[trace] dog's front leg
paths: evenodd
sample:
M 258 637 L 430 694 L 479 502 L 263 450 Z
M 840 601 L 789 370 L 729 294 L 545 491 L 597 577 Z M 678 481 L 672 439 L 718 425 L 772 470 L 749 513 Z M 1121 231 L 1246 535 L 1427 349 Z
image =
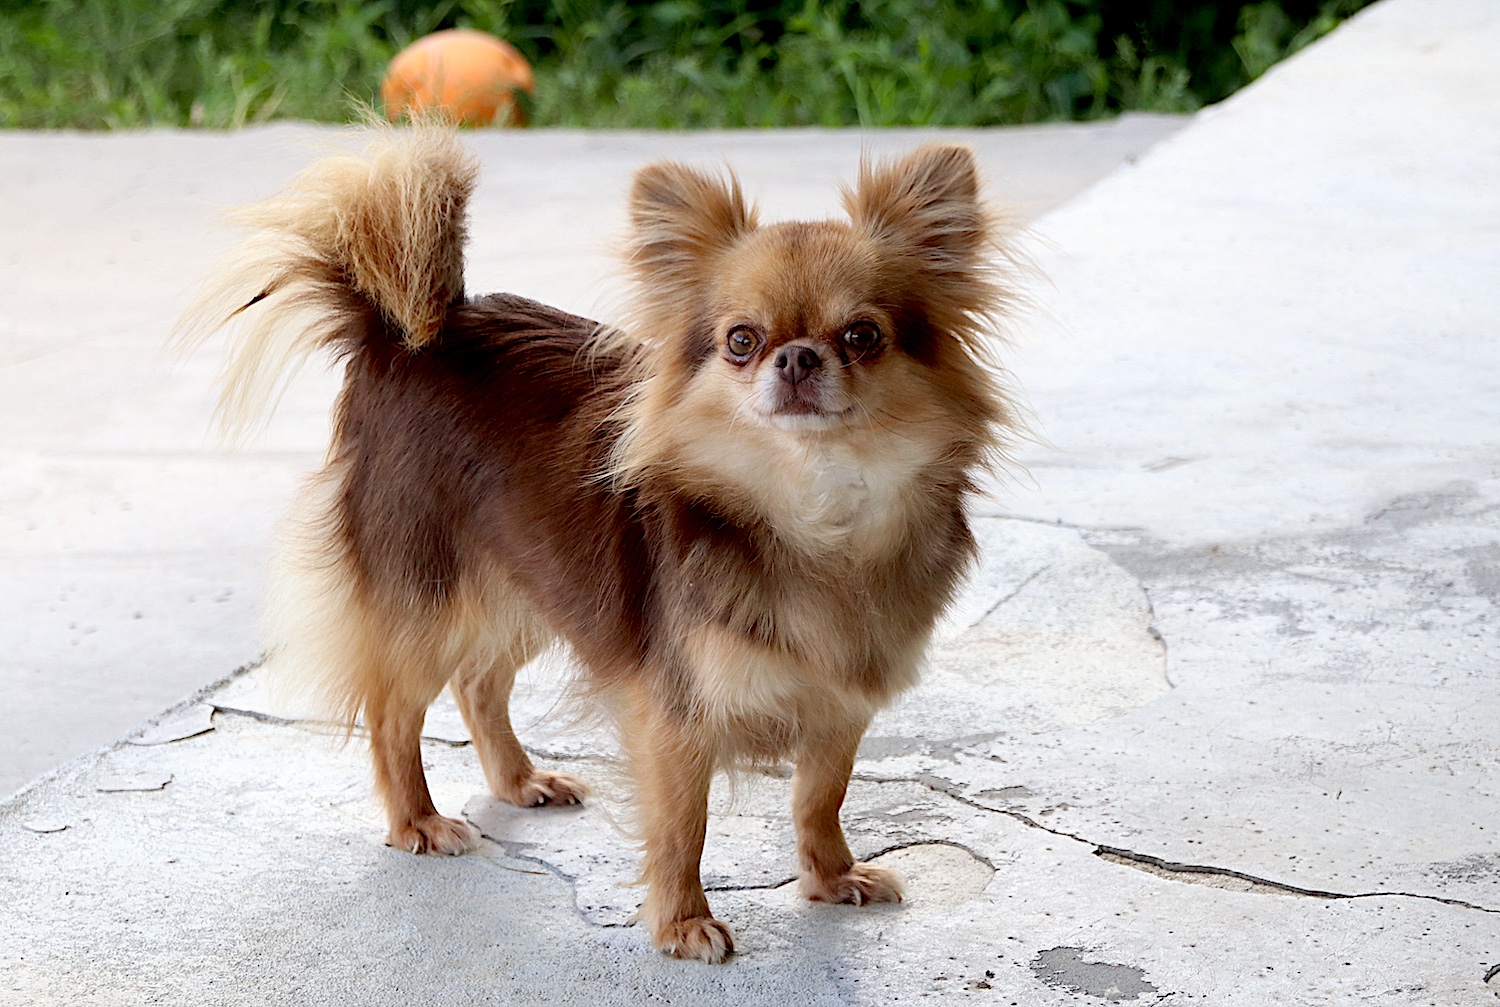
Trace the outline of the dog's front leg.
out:
M 712 964 L 724 961 L 735 947 L 729 926 L 712 917 L 701 882 L 700 863 L 706 830 L 708 796 L 715 760 L 713 745 L 701 725 L 686 723 L 680 715 L 667 709 L 644 686 L 633 691 L 630 707 L 622 724 L 636 782 L 638 811 L 646 844 L 642 879 L 648 890 L 639 915 L 649 928 L 655 947 L 678 958 L 694 958 Z
M 803 738 L 798 751 L 798 760 L 793 780 L 793 817 L 796 830 L 801 894 L 814 901 L 860 905 L 876 902 L 899 902 L 903 896 L 900 876 L 889 869 L 854 861 L 840 825 L 839 814 L 848 787 L 858 746 L 868 724 L 867 718 L 821 725 Z

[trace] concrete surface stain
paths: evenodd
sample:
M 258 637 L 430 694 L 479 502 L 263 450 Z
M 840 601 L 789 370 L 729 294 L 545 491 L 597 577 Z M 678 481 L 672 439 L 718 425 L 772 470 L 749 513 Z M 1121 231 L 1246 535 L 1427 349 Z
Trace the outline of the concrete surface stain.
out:
M 1465 570 L 1472 589 L 1487 598 L 1492 602 L 1500 602 L 1500 546 L 1493 545 L 1470 547 L 1459 551 L 1467 557 Z
M 1397 530 L 1405 530 L 1464 514 L 1480 496 L 1475 485 L 1467 481 L 1455 481 L 1435 490 L 1403 495 L 1395 498 L 1367 518 L 1367 523 L 1384 525 Z
M 898 736 L 868 736 L 862 741 L 857 757 L 862 760 L 878 760 L 914 755 L 924 755 L 956 762 L 958 753 L 972 754 L 970 749 L 992 742 L 1002 737 L 1002 732 L 991 731 L 957 737 L 932 740 Z
M 999 801 L 1020 801 L 1037 795 L 1029 788 L 1023 785 L 1013 785 L 1000 788 L 984 790 L 977 793 L 973 796 L 978 800 Z
M 1500 879 L 1500 854 L 1490 853 L 1476 853 L 1456 860 L 1431 863 L 1428 869 L 1429 873 L 1444 879 L 1470 881 Z
M 1157 987 L 1146 980 L 1144 970 L 1138 967 L 1083 960 L 1086 950 L 1073 947 L 1058 947 L 1040 952 L 1030 964 L 1031 969 L 1042 982 L 1054 987 L 1110 1001 L 1120 1001 L 1134 999 L 1144 994 L 1157 992 Z

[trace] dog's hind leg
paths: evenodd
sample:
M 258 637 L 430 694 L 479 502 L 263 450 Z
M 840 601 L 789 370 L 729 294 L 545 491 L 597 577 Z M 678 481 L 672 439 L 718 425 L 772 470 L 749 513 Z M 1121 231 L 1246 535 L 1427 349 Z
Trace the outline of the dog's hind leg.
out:
M 391 675 L 389 687 L 371 692 L 365 700 L 364 714 L 373 756 L 377 791 L 384 804 L 389 822 L 387 844 L 413 853 L 460 854 L 474 845 L 474 837 L 467 823 L 439 815 L 432 800 L 422 767 L 421 732 L 428 706 L 441 690 L 444 678 L 421 668 L 405 668 L 399 679 Z
M 420 736 L 426 710 L 451 675 L 453 656 L 444 652 L 445 635 L 439 627 L 441 613 L 426 607 L 415 615 L 407 605 L 382 602 L 380 594 L 360 588 L 361 579 L 341 515 L 348 472 L 345 463 L 335 461 L 308 482 L 298 497 L 282 535 L 285 543 L 274 566 L 268 626 L 275 653 L 271 663 L 276 687 L 320 701 L 335 721 L 352 732 L 361 717 L 369 735 L 377 794 L 388 812 L 388 844 L 415 853 L 460 853 L 474 842 L 466 824 L 437 814 L 423 773 Z
M 588 790 L 582 782 L 569 775 L 536 769 L 515 734 L 510 719 L 510 698 L 517 672 L 540 648 L 534 645 L 536 633 L 516 633 L 510 645 L 502 647 L 491 664 L 461 669 L 452 679 L 450 687 L 471 734 L 490 790 L 496 798 L 521 807 L 580 803 Z

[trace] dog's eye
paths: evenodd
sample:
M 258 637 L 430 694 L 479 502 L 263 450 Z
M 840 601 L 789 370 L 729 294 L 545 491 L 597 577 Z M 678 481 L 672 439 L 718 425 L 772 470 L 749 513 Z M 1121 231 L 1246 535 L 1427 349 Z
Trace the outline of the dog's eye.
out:
M 760 346 L 760 339 L 754 331 L 746 327 L 739 326 L 730 330 L 726 338 L 726 348 L 731 355 L 738 358 L 748 357 Z
M 844 340 L 848 346 L 857 351 L 866 351 L 875 347 L 881 341 L 881 333 L 879 328 L 871 322 L 857 322 L 849 327 L 844 336 Z

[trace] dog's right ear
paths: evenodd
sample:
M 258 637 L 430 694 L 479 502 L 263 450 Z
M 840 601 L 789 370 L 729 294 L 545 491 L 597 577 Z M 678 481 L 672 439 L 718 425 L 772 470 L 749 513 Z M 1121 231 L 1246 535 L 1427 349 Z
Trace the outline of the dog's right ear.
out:
M 678 287 L 693 285 L 705 264 L 756 227 L 755 209 L 746 205 L 738 182 L 731 173 L 726 179 L 714 178 L 677 163 L 659 162 L 642 167 L 635 175 L 630 200 L 632 230 L 629 261 L 639 281 Z

